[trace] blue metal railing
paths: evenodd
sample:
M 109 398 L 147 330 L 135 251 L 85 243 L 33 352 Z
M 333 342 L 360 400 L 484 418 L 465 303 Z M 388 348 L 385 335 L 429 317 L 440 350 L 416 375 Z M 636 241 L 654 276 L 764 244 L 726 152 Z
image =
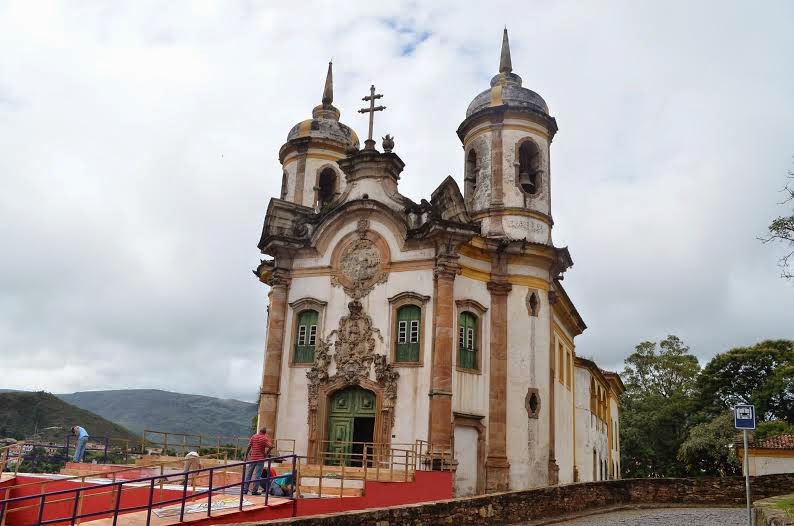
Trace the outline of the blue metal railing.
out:
M 70 522 L 74 526 L 78 520 L 112 514 L 114 526 L 116 526 L 119 514 L 143 510 L 147 511 L 146 525 L 150 525 L 153 508 L 173 504 L 180 503 L 179 521 L 184 522 L 185 508 L 188 501 L 207 496 L 207 517 L 211 517 L 213 493 L 235 487 L 240 486 L 238 510 L 242 511 L 245 496 L 243 492 L 246 482 L 257 488 L 261 485 L 265 486 L 265 505 L 268 505 L 271 481 L 276 478 L 288 478 L 291 482 L 289 494 L 283 497 L 295 500 L 295 489 L 297 477 L 297 456 L 293 454 L 259 460 L 251 460 L 225 465 L 186 471 L 178 475 L 183 478 L 182 485 L 182 493 L 180 497 L 153 502 L 156 483 L 176 475 L 159 475 L 104 484 L 98 486 L 84 487 L 10 498 L 0 500 L 0 518 L 5 517 L 7 512 L 14 512 L 9 506 L 14 503 L 39 499 L 37 519 L 31 526 Z M 113 508 L 89 513 L 80 513 L 80 494 L 98 488 L 111 488 L 116 491 L 115 504 Z M 139 484 L 149 482 L 148 500 L 147 504 L 121 508 L 121 497 L 124 485 Z M 64 496 L 73 494 L 74 503 L 70 515 L 51 519 L 44 519 L 45 505 L 73 500 L 69 497 L 52 501 L 52 497 Z M 241 481 L 213 487 L 213 473 L 218 470 L 225 470 L 239 466 L 242 471 Z M 194 491 L 188 496 L 188 479 L 204 473 L 208 473 L 208 486 L 206 490 Z M 292 463 L 291 475 L 279 475 L 271 477 L 270 472 L 272 464 L 288 462 Z M 264 463 L 264 476 L 246 481 L 246 472 L 249 466 L 260 462 Z

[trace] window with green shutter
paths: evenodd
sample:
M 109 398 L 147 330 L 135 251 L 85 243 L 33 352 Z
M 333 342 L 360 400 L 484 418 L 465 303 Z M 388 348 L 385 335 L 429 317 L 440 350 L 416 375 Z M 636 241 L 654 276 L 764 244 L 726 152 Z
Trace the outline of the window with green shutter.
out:
M 478 369 L 477 345 L 478 347 L 477 329 L 478 317 L 469 311 L 460 312 L 458 330 L 458 341 L 459 345 L 458 360 L 458 367 L 465 369 Z
M 413 305 L 407 305 L 398 309 L 397 314 L 397 320 L 395 330 L 395 346 L 396 350 L 395 357 L 396 362 L 419 362 L 420 340 L 420 321 L 421 311 L 420 307 Z
M 314 310 L 305 310 L 299 313 L 295 338 L 295 349 L 293 363 L 300 364 L 313 364 L 317 333 L 318 312 Z

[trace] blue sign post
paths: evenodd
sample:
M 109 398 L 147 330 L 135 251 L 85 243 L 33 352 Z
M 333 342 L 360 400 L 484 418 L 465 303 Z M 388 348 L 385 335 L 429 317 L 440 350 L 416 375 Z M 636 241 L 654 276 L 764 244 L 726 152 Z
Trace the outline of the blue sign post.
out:
M 752 526 L 751 493 L 750 493 L 749 470 L 748 439 L 748 430 L 754 430 L 756 427 L 756 415 L 754 405 L 738 405 L 734 407 L 735 428 L 743 430 L 744 454 L 744 466 L 746 493 L 746 498 L 748 514 L 748 525 Z

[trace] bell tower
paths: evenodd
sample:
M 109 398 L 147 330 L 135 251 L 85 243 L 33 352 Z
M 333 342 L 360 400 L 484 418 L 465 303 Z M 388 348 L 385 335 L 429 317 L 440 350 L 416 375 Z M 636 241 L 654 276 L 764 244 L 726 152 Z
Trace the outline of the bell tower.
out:
M 507 29 L 504 29 L 498 73 L 490 80 L 490 88 L 477 95 L 467 108 L 466 117 L 457 130 L 464 152 L 464 197 L 472 219 L 481 222 L 481 232 L 483 236 L 516 240 L 525 239 L 532 242 L 551 245 L 551 228 L 553 223 L 551 213 L 550 146 L 557 129 L 556 120 L 550 116 L 547 104 L 539 94 L 522 86 L 522 78 L 513 72 Z
M 333 104 L 333 79 L 332 64 L 329 62 L 321 103 L 312 110 L 312 118 L 299 122 L 288 133 L 287 140 L 279 152 L 279 159 L 282 165 L 281 199 L 319 211 L 329 206 L 343 191 L 345 182 L 337 161 L 344 158 L 348 148 L 358 148 L 359 142 L 357 135 L 351 128 L 340 122 L 340 112 Z

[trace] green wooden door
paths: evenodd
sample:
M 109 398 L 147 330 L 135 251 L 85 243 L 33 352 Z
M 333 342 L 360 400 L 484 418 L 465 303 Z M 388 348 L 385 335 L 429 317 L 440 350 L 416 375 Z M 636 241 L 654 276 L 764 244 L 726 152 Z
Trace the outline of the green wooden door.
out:
M 354 419 L 360 417 L 375 418 L 375 396 L 372 392 L 359 387 L 350 387 L 334 394 L 330 400 L 327 433 L 328 446 L 326 450 L 329 454 L 328 463 L 335 465 L 345 462 L 348 466 L 351 462 L 350 456 L 353 451 L 352 439 Z

